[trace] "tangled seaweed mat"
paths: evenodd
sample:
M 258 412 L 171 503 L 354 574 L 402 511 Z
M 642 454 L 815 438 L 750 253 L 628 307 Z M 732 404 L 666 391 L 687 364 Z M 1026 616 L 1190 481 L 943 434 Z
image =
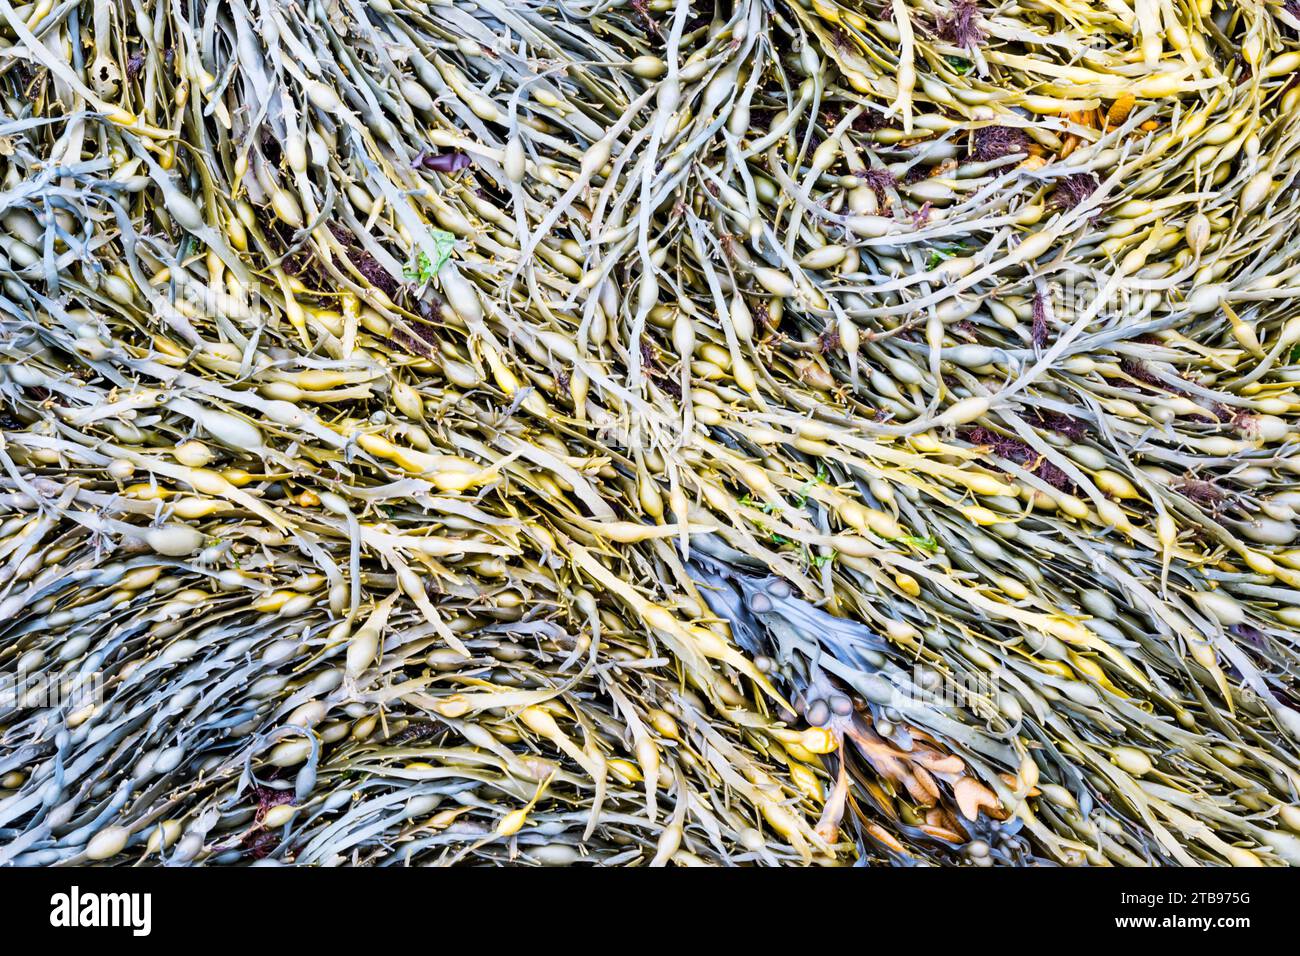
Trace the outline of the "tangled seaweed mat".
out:
M 0 354 L 0 674 L 0 864 L 802 864 L 1300 864 L 1297 515 L 1300 243 L 1300 5 L 1272 2 L 873 0 L 555 0 L 172 0 L 0 4 Z

